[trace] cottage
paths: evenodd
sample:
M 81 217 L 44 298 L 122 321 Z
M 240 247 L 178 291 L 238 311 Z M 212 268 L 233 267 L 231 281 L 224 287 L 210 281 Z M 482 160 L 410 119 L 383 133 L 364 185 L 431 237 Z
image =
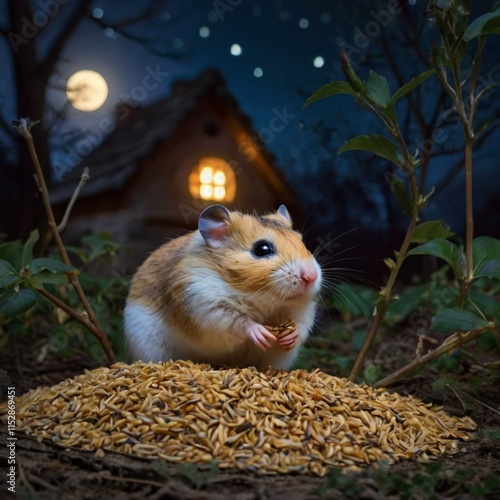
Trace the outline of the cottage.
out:
M 209 204 L 220 203 L 231 209 L 262 212 L 275 210 L 281 203 L 286 204 L 293 215 L 300 215 L 300 206 L 275 165 L 274 160 L 229 92 L 220 74 L 214 70 L 207 70 L 194 80 L 177 82 L 170 97 L 148 106 L 120 108 L 115 111 L 123 119 L 117 119 L 115 128 L 97 149 L 84 159 L 84 163 L 69 174 L 50 194 L 60 216 L 79 180 L 84 165 L 89 165 L 91 178 L 80 195 L 72 213 L 65 240 L 74 241 L 87 233 L 105 231 L 111 234 L 114 240 L 130 245 L 135 250 L 126 267 L 132 267 L 141 262 L 150 251 L 165 241 L 195 228 L 200 211 Z

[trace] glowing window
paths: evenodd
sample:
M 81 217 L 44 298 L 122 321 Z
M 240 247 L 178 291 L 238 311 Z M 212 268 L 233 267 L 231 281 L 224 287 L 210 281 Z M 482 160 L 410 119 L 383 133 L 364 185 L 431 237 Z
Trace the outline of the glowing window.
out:
M 195 198 L 205 200 L 210 200 L 220 202 L 232 202 L 235 196 L 236 190 L 236 183 L 234 173 L 226 161 L 219 158 L 208 157 L 210 158 L 202 158 L 192 171 L 189 177 L 189 188 L 191 195 Z

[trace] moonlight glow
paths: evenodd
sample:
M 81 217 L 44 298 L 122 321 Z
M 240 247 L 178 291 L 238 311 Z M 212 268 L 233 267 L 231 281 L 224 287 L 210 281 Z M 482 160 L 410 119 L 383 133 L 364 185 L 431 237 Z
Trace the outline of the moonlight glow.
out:
M 82 70 L 73 74 L 68 80 L 66 88 L 66 94 L 68 99 L 75 108 L 84 111 L 93 111 L 101 107 L 106 100 L 108 93 L 108 87 L 104 78 L 97 72 L 90 70 Z

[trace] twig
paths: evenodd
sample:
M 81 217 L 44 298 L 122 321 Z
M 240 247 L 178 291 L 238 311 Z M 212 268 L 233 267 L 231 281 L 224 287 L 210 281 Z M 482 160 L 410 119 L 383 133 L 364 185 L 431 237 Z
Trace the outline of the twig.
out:
M 381 120 L 398 143 L 403 156 L 403 162 L 399 166 L 408 176 L 410 184 L 413 209 L 404 239 L 398 252 L 395 252 L 396 262 L 390 260 L 390 274 L 386 284 L 383 289 L 379 292 L 373 318 L 371 322 L 363 344 L 349 375 L 349 381 L 355 381 L 361 371 L 367 354 L 374 340 L 376 334 L 386 314 L 391 296 L 392 290 L 411 243 L 413 234 L 419 218 L 419 212 L 421 207 L 420 200 L 421 197 L 415 175 L 415 170 L 412 165 L 411 155 L 404 139 L 397 121 L 387 118 L 365 99 L 365 103 Z
M 50 202 L 48 191 L 30 131 L 31 126 L 29 118 L 22 118 L 15 123 L 15 127 L 20 135 L 24 138 L 29 150 L 34 165 L 40 188 L 44 205 L 48 220 L 48 224 L 62 260 L 65 264 L 72 266 L 58 230 Z M 82 289 L 75 272 L 67 272 L 67 276 L 79 299 L 83 305 L 88 315 L 90 321 L 85 325 L 89 330 L 100 342 L 110 362 L 114 363 L 116 360 L 113 350 L 95 314 Z
M 355 381 L 361 371 L 364 361 L 387 311 L 391 294 L 392 288 L 398 275 L 402 264 L 406 256 L 417 221 L 417 217 L 416 213 L 410 220 L 405 237 L 400 249 L 397 253 L 397 259 L 395 265 L 391 270 L 391 274 L 385 287 L 379 293 L 375 313 L 363 344 L 349 375 L 349 381 Z
M 78 312 L 55 296 L 43 288 L 37 288 L 36 291 L 56 306 L 81 323 L 90 330 L 93 325 L 86 316 Z
M 74 192 L 70 201 L 67 207 L 62 220 L 57 229 L 58 232 L 61 233 L 65 230 L 73 207 L 79 195 L 89 178 L 89 171 L 88 167 L 85 167 L 80 179 L 80 181 Z M 48 247 L 52 239 L 52 230 L 48 229 L 45 233 L 39 246 L 40 252 L 44 252 Z M 38 190 L 41 191 L 39 185 L 37 175 L 33 175 L 37 184 Z
M 34 498 L 36 498 L 36 494 L 35 490 L 28 479 L 27 475 L 24 471 L 24 466 L 23 468 L 22 463 L 20 463 L 19 466 L 19 473 L 21 481 L 20 481 L 23 485 L 33 497 Z
M 418 358 L 395 372 L 374 384 L 374 387 L 384 387 L 392 384 L 398 381 L 408 374 L 418 369 L 427 364 L 434 359 L 473 340 L 479 337 L 486 331 L 491 331 L 491 326 L 487 326 L 463 333 L 457 333 L 449 337 L 438 347 L 422 357 Z
M 446 384 L 446 387 L 452 391 L 456 397 L 460 402 L 462 406 L 464 413 L 467 409 L 467 408 L 463 401 L 460 397 L 455 389 L 452 385 L 448 384 Z
M 60 488 L 57 487 L 47 482 L 41 478 L 33 474 L 27 473 L 26 472 L 25 478 L 31 483 L 33 483 L 46 489 L 46 490 L 54 492 L 55 495 L 59 495 L 61 493 Z M 33 492 L 36 496 L 33 498 L 38 498 L 34 490 Z
M 78 186 L 77 186 L 67 207 L 62 220 L 57 229 L 58 233 L 62 233 L 66 227 L 69 219 L 70 214 L 77 199 L 79 195 L 86 183 L 90 179 L 89 173 L 89 169 L 87 165 L 83 171 Z
M 462 390 L 457 387 L 454 387 L 448 386 L 452 389 L 461 393 L 465 396 L 478 404 L 483 406 L 487 408 L 491 411 L 500 415 L 500 411 L 475 398 L 469 394 Z

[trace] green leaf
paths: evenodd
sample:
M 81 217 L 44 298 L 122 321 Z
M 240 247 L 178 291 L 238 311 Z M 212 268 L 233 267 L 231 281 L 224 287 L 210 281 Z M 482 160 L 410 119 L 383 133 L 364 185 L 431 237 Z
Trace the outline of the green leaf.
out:
M 457 385 L 456 379 L 450 376 L 440 375 L 431 385 L 432 391 L 438 394 L 449 393 L 449 386 L 453 387 Z M 447 355 L 447 362 L 441 363 L 441 367 L 438 366 L 437 368 L 443 368 L 442 364 L 443 365 L 449 364 L 456 367 L 456 362 L 452 356 Z M 448 371 L 446 370 L 439 370 L 442 371 Z M 437 360 L 441 360 L 438 357 Z
M 4 260 L 0 260 L 0 288 L 5 287 L 11 286 L 20 281 L 20 277 L 14 267 L 8 262 Z
M 456 308 L 450 308 L 442 311 L 432 318 L 431 325 L 431 329 L 435 331 L 449 332 L 450 331 L 468 331 L 487 326 L 488 322 L 482 318 L 468 311 Z
M 398 323 L 399 323 L 408 317 L 421 306 L 424 295 L 424 287 L 420 286 L 407 287 L 408 288 L 395 297 L 395 300 L 391 302 L 385 315 L 384 320 L 388 325 L 393 326 Z
M 382 379 L 384 375 L 383 371 L 381 367 L 377 365 L 371 365 L 366 367 L 363 373 L 363 377 L 366 382 L 370 384 L 372 384 Z
M 19 240 L 11 241 L 0 244 L 0 259 L 8 261 L 15 269 L 22 269 L 21 261 L 21 257 L 23 249 L 23 246 Z
M 304 105 L 304 108 L 308 106 L 312 103 L 319 100 L 335 95 L 342 94 L 347 94 L 356 97 L 357 93 L 348 82 L 340 81 L 335 81 L 321 87 L 321 88 L 317 90 L 309 97 Z
M 461 249 L 453 243 L 447 240 L 440 238 L 436 238 L 416 247 L 408 252 L 407 255 L 431 255 L 445 260 L 451 267 L 454 273 L 457 278 L 462 278 L 465 273 L 465 258 Z
M 392 174 L 390 184 L 391 191 L 393 192 L 400 204 L 403 210 L 403 212 L 407 217 L 411 217 L 413 210 L 413 204 L 409 193 L 404 183 L 394 174 Z
M 441 10 L 445 10 L 449 9 L 450 5 L 450 0 L 430 0 L 428 5 L 427 8 L 429 10 L 434 10 L 434 8 L 437 8 Z
M 90 253 L 88 257 L 88 262 L 92 261 L 97 258 L 105 255 L 114 254 L 118 250 L 126 247 L 125 245 L 115 242 L 108 233 L 104 232 L 100 232 L 102 233 L 89 235 L 82 238 L 82 242 L 83 242 L 90 247 Z
M 416 226 L 411 239 L 411 243 L 424 243 L 428 241 L 433 239 L 438 238 L 446 239 L 450 237 L 454 234 L 446 228 L 441 220 L 430 221 L 424 222 Z
M 390 161 L 398 166 L 401 166 L 401 162 L 398 153 L 398 146 L 384 136 L 378 135 L 361 135 L 347 141 L 339 150 L 338 155 L 346 151 L 355 150 L 361 150 L 368 151 Z
M 474 304 L 470 310 L 475 312 L 476 308 L 480 310 L 483 315 L 487 318 L 491 320 L 500 321 L 500 302 L 493 297 L 480 292 L 475 291 L 471 291 L 468 295 L 468 300 L 469 304 Z
M 495 278 L 500 278 L 500 241 L 491 237 L 483 236 L 474 239 L 472 243 L 473 265 L 474 268 L 473 273 L 474 278 L 484 277 Z
M 80 260 L 83 264 L 87 264 L 89 262 L 88 251 L 85 249 L 79 247 L 67 245 L 66 249 L 68 253 L 74 253 Z
M 436 68 L 440 68 L 447 65 L 447 58 L 444 49 L 440 46 L 436 44 L 432 45 L 430 55 L 430 59 L 432 67 Z
M 78 273 L 78 270 L 72 266 L 69 266 L 62 262 L 56 259 L 46 258 L 37 258 L 28 263 L 27 268 L 33 276 L 34 275 L 47 271 L 56 274 L 60 274 L 69 272 L 73 272 Z
M 451 51 L 455 60 L 459 62 L 461 62 L 467 53 L 468 48 L 468 44 L 465 42 L 460 38 L 459 38 L 452 48 Z
M 39 233 L 38 229 L 34 229 L 36 230 L 31 231 L 30 235 L 28 239 L 25 243 L 23 247 L 22 255 L 21 260 L 21 267 L 25 267 L 29 261 L 33 259 L 33 249 L 36 243 L 39 239 Z
M 368 95 L 373 101 L 379 105 L 384 108 L 389 104 L 390 100 L 390 91 L 388 83 L 386 78 L 382 76 L 371 70 L 370 70 L 368 79 L 366 83 L 366 90 Z
M 432 69 L 426 71 L 419 75 L 413 78 L 407 83 L 402 86 L 397 90 L 396 90 L 391 99 L 391 104 L 395 104 L 397 100 L 404 96 L 420 85 L 428 78 L 436 72 Z
M 498 429 L 493 427 L 488 429 L 484 428 L 482 429 L 482 433 L 489 437 L 490 438 L 500 440 L 500 429 Z
M 55 274 L 49 271 L 44 271 L 30 277 L 27 281 L 35 288 L 43 288 L 43 284 L 59 285 L 68 283 L 68 279 L 66 274 Z
M 37 296 L 34 290 L 23 288 L 16 290 L 13 288 L 9 288 L 0 294 L 0 313 L 7 317 L 14 316 L 25 312 L 35 305 L 37 301 Z
M 499 24 L 496 22 L 500 16 L 500 7 L 494 11 L 481 16 L 471 23 L 465 31 L 463 35 L 463 40 L 467 42 L 474 38 L 484 34 L 494 33 L 499 34 L 500 32 L 499 28 L 500 28 Z M 490 21 L 494 21 L 491 24 Z

